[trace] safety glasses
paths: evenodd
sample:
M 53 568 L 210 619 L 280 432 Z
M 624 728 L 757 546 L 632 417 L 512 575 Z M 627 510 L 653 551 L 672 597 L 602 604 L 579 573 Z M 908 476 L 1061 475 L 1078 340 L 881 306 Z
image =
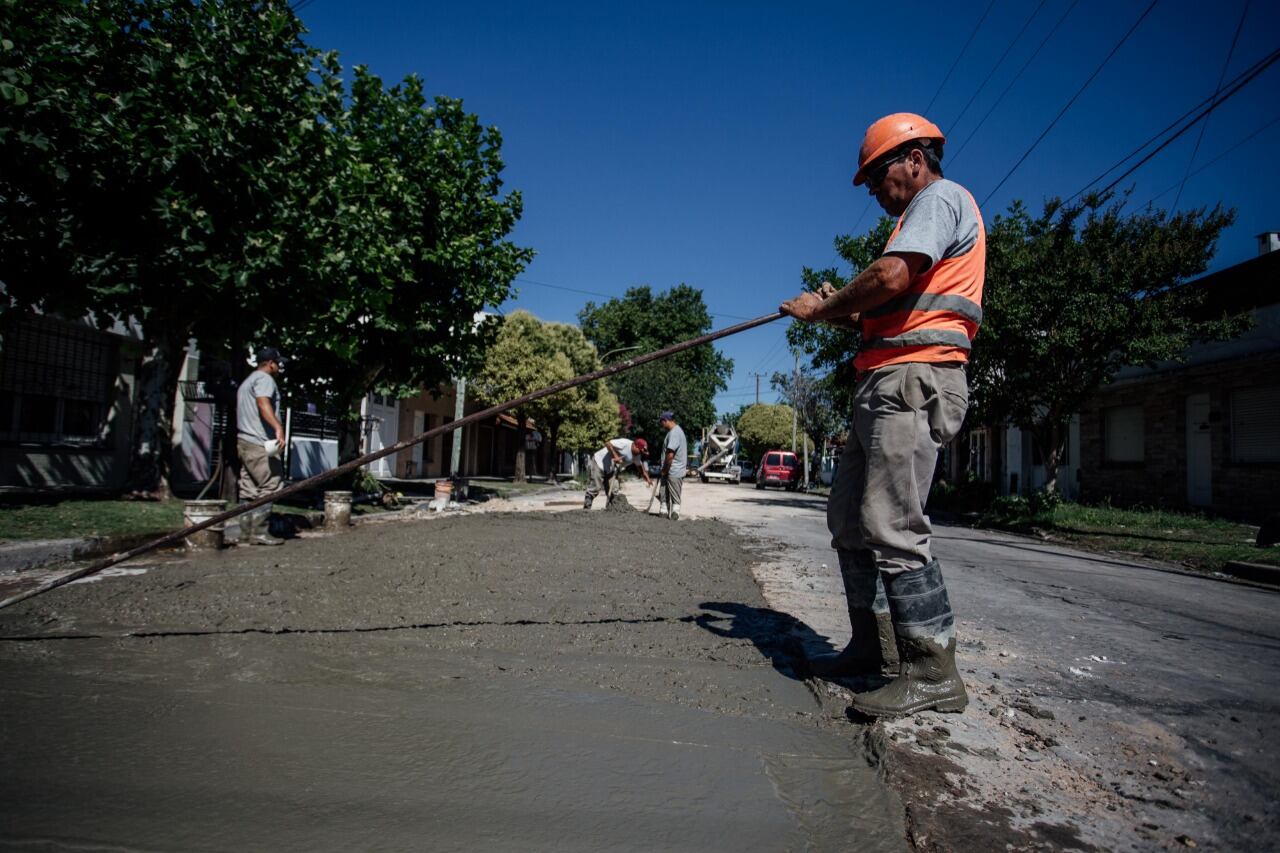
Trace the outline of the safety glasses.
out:
M 884 181 L 891 166 L 909 156 L 911 150 L 908 150 L 876 165 L 868 169 L 865 174 L 866 181 L 870 189 L 874 190 Z

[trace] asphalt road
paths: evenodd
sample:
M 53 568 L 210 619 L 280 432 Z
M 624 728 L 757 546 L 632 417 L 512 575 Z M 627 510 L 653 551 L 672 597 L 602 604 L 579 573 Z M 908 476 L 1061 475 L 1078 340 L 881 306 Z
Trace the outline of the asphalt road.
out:
M 1028 538 L 939 524 L 935 530 L 935 555 L 942 563 L 959 623 L 962 665 L 976 701 L 964 716 L 942 718 L 958 746 L 948 757 L 970 772 L 976 797 L 1013 809 L 1013 822 L 1055 817 L 1079 832 L 1081 838 L 1106 848 L 1179 849 L 1193 843 L 1232 849 L 1274 849 L 1280 842 L 1280 819 L 1274 794 L 1280 787 L 1280 599 L 1276 592 L 1142 564 L 1118 555 L 1080 553 Z M 685 516 L 721 518 L 758 541 L 771 557 L 757 575 L 769 604 L 841 647 L 848 636 L 835 560 L 825 525 L 825 500 L 820 497 L 715 484 L 693 486 L 686 491 Z

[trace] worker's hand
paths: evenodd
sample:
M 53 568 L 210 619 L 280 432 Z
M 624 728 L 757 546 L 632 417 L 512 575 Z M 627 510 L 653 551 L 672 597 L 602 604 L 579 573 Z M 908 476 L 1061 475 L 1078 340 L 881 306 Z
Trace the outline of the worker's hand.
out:
M 823 281 L 816 293 L 824 299 L 826 299 L 836 294 L 839 289 L 827 281 Z
M 818 320 L 824 298 L 815 292 L 805 292 L 781 304 L 779 310 L 784 313 L 803 321 L 814 322 Z
M 283 447 L 285 440 L 284 430 L 281 428 L 275 430 L 275 434 L 277 442 Z

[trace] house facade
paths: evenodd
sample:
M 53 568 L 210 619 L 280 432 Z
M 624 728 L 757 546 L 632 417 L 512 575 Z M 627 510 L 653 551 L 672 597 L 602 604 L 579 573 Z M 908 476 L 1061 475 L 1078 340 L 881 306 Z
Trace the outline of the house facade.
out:
M 1100 389 L 1073 419 L 1064 466 L 1058 472 L 1058 486 L 1065 497 L 1094 502 L 1199 510 L 1257 520 L 1280 510 L 1280 492 L 1275 485 L 1280 473 L 1280 255 L 1274 235 L 1261 235 L 1261 256 L 1187 283 L 1206 290 L 1205 318 L 1245 312 L 1252 326 L 1231 340 L 1192 345 L 1180 360 L 1149 367 L 1124 367 L 1110 384 Z M 1002 494 L 1026 494 L 1042 486 L 1047 478 L 1030 433 L 1017 428 L 983 427 L 969 430 L 966 438 L 969 469 L 980 478 L 996 484 Z

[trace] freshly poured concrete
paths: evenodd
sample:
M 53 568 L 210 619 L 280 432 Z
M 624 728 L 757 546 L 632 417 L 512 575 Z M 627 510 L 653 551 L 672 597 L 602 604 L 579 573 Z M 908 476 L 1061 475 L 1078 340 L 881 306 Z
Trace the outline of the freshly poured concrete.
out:
M 901 806 L 874 777 L 854 728 L 824 718 L 814 697 L 771 651 L 785 643 L 789 625 L 765 607 L 750 574 L 751 557 L 717 521 L 671 523 L 633 513 L 486 515 L 393 525 L 152 565 L 146 573 L 63 588 L 0 613 L 0 746 L 7 760 L 0 778 L 0 842 L 34 849 L 112 846 L 149 850 L 334 849 L 533 850 L 903 850 Z

